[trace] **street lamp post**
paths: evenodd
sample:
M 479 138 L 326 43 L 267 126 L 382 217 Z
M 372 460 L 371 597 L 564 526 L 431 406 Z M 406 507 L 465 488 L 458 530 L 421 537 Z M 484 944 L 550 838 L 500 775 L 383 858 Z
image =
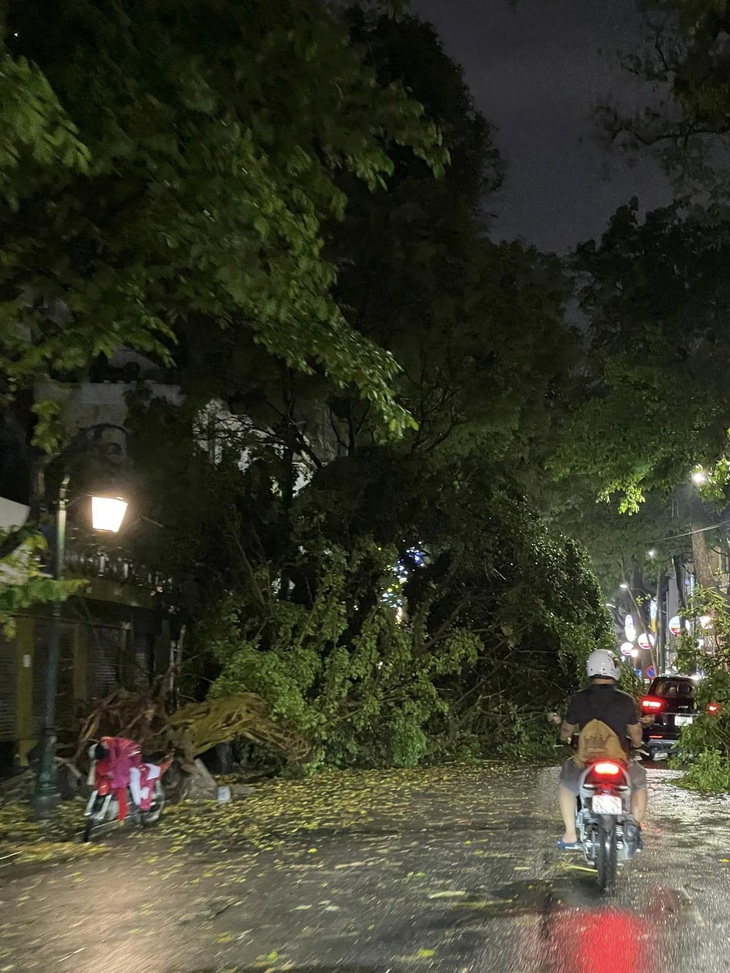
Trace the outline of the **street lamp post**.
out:
M 48 817 L 53 813 L 59 798 L 56 783 L 56 730 L 55 726 L 56 704 L 61 628 L 61 601 L 54 601 L 52 607 L 52 612 L 45 683 L 43 727 L 41 732 L 39 769 L 32 804 L 38 817 Z M 65 553 L 66 512 L 69 476 L 65 474 L 61 487 L 58 500 L 56 519 L 56 544 L 54 566 L 54 578 L 59 582 L 62 578 Z
M 31 802 L 36 815 L 41 818 L 53 817 L 59 799 L 56 776 L 56 709 L 61 633 L 61 601 L 54 601 L 52 607 L 44 696 L 44 713 L 40 744 L 40 754 L 39 767 L 34 794 Z M 126 513 L 127 503 L 119 498 L 92 497 L 92 525 L 95 530 L 118 531 Z M 56 544 L 53 576 L 56 581 L 62 581 L 64 570 L 69 475 L 64 475 L 58 498 L 56 521 Z

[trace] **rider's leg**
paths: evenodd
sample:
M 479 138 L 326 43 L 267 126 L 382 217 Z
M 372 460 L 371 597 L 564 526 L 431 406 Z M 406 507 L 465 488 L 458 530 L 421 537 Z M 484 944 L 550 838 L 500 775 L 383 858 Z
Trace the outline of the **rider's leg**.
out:
M 640 789 L 636 789 L 632 792 L 631 799 L 631 812 L 637 824 L 641 824 L 645 816 L 648 800 L 648 795 L 646 787 Z
M 577 795 L 579 791 L 579 781 L 583 770 L 572 758 L 567 760 L 561 768 L 559 780 L 559 805 L 564 825 L 563 843 L 573 844 L 577 841 L 576 826 L 575 820 Z
M 629 765 L 629 772 L 632 780 L 633 788 L 631 798 L 631 809 L 632 815 L 637 824 L 641 824 L 645 816 L 648 802 L 647 777 L 644 767 L 636 761 L 631 761 Z
M 574 793 L 566 787 L 561 784 L 559 788 L 559 805 L 565 828 L 562 840 L 566 843 L 575 843 L 577 839 L 575 823 L 576 813 L 576 797 Z

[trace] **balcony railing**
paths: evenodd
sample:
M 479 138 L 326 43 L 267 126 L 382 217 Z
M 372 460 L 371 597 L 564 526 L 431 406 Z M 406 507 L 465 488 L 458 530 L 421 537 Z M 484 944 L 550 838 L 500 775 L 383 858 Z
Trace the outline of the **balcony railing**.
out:
M 170 591 L 173 586 L 172 580 L 146 567 L 122 552 L 110 552 L 102 550 L 74 550 L 73 548 L 67 551 L 65 562 L 66 568 L 69 575 L 81 577 L 100 577 L 122 583 L 129 583 L 160 592 Z
M 139 562 L 132 557 L 129 552 L 122 548 L 107 548 L 101 545 L 82 541 L 70 536 L 67 542 L 64 560 L 64 573 L 70 577 L 94 579 L 99 578 L 125 584 L 134 585 L 158 593 L 167 593 L 173 590 L 174 586 L 173 580 Z M 50 557 L 44 558 L 44 573 L 52 573 L 52 563 Z

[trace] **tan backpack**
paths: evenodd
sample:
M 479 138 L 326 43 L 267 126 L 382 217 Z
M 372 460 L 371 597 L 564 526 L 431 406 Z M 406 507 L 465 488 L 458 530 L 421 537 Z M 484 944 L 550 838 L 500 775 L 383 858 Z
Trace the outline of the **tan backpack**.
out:
M 605 723 L 597 719 L 592 719 L 584 726 L 579 735 L 577 750 L 572 759 L 582 767 L 594 760 L 604 758 L 622 761 L 626 761 L 626 753 L 616 733 Z

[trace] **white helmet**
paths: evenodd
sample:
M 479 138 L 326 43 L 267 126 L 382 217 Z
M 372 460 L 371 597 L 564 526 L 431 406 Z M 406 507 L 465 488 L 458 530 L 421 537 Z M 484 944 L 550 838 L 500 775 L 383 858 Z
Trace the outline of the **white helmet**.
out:
M 595 677 L 609 678 L 618 681 L 619 679 L 619 664 L 615 655 L 609 651 L 605 650 L 596 650 L 588 656 L 586 667 L 588 678 Z

